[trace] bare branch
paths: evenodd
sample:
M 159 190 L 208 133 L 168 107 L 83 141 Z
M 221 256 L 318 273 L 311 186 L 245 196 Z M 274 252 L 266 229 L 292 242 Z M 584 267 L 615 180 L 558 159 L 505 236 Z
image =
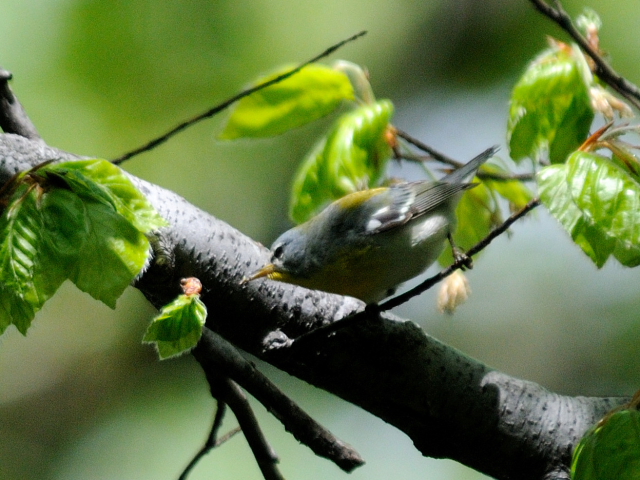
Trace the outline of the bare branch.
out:
M 448 156 L 436 150 L 402 130 L 396 128 L 396 134 L 400 137 L 408 142 L 417 148 L 423 151 L 438 161 L 452 166 L 459 169 L 463 164 Z
M 353 448 L 336 438 L 327 430 L 316 422 L 297 405 L 285 395 L 250 363 L 240 355 L 234 347 L 217 334 L 205 327 L 200 342 L 193 352 L 194 357 L 200 362 L 207 375 L 222 371 L 244 388 L 267 408 L 285 427 L 297 440 L 306 445 L 317 455 L 327 458 L 344 470 L 348 472 L 363 464 L 363 460 Z M 225 397 L 224 401 L 233 409 L 229 399 Z
M 242 389 L 233 381 L 227 377 L 213 373 L 209 370 L 204 370 L 211 387 L 213 395 L 227 403 L 234 413 L 256 460 L 265 480 L 285 480 L 277 467 L 279 458 L 268 442 L 261 429 L 253 411 Z
M 596 68 L 594 73 L 624 97 L 638 109 L 640 110 L 640 89 L 634 84 L 630 82 L 615 71 L 602 57 L 593 47 L 577 28 L 568 14 L 563 8 L 559 0 L 554 0 L 555 8 L 551 6 L 543 0 L 530 0 L 534 7 L 543 14 L 556 23 L 575 40 L 581 48 L 593 61 Z
M 416 162 L 423 162 L 432 159 L 451 166 L 455 168 L 460 168 L 464 164 L 438 151 L 407 133 L 396 128 L 396 134 L 417 148 L 429 154 L 425 156 L 397 153 L 396 158 L 400 158 Z M 476 175 L 482 179 L 488 179 L 498 181 L 534 181 L 535 175 L 531 173 L 516 174 L 489 172 L 480 171 Z
M 226 410 L 226 403 L 216 398 L 217 404 L 216 413 L 214 419 L 209 435 L 203 446 L 196 454 L 185 468 L 180 476 L 177 480 L 186 480 L 191 471 L 199 461 L 202 458 L 213 449 L 216 448 L 226 442 L 236 434 L 243 430 L 239 427 L 233 429 L 218 439 L 217 435 L 222 423 Z
M 400 305 L 429 289 L 451 274 L 455 271 L 466 266 L 464 258 L 455 262 L 451 265 L 437 274 L 431 277 L 412 289 L 402 294 L 392 298 L 378 306 L 379 311 L 387 311 Z M 492 241 L 503 233 L 514 223 L 535 208 L 541 204 L 538 198 L 532 200 L 523 208 L 509 217 L 499 226 L 490 232 L 487 236 L 466 252 L 466 256 L 470 257 L 478 253 L 488 246 Z
M 163 143 L 190 126 L 200 121 L 211 117 L 224 110 L 239 100 L 267 87 L 282 81 L 296 74 L 306 66 L 328 56 L 346 44 L 355 40 L 365 35 L 367 31 L 362 31 L 330 47 L 321 53 L 306 61 L 295 68 L 268 81 L 243 91 L 207 111 L 181 123 L 164 134 L 150 141 L 146 144 L 110 161 L 117 165 L 139 154 L 150 150 Z

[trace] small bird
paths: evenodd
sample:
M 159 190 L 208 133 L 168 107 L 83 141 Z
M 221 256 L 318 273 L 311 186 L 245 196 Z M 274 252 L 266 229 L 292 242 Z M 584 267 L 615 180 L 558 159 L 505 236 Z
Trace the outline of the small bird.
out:
M 449 240 L 456 256 L 460 255 L 452 242 L 451 236 L 457 223 L 455 209 L 464 191 L 478 185 L 470 182 L 480 166 L 495 154 L 497 147 L 491 147 L 441 180 L 407 182 L 351 193 L 333 202 L 312 219 L 285 232 L 272 244 L 271 262 L 241 281 L 246 283 L 263 277 L 304 287 L 358 298 L 367 303 L 375 303 L 392 294 L 398 285 L 424 272 L 443 252 L 445 240 Z

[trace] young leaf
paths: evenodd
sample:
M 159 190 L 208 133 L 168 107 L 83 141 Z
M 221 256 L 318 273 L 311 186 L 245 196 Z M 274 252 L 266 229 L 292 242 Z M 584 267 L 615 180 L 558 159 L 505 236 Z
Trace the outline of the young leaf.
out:
M 32 286 L 32 279 L 36 261 L 36 257 L 39 245 L 39 233 L 42 228 L 42 219 L 36 206 L 35 191 L 28 192 L 25 185 L 14 194 L 14 200 L 6 210 L 4 215 L 0 218 L 0 284 L 10 287 L 16 290 L 20 296 L 24 296 L 24 292 Z
M 571 195 L 567 177 L 568 167 L 564 165 L 552 165 L 541 170 L 537 176 L 541 201 L 571 236 L 574 241 L 592 260 L 599 268 L 603 266 L 615 247 L 615 243 L 585 217 L 575 203 Z
M 344 100 L 354 100 L 354 91 L 347 75 L 330 67 L 319 64 L 310 64 L 294 75 L 282 81 L 258 91 L 244 98 L 237 103 L 220 137 L 227 140 L 239 138 L 276 136 L 332 113 Z M 258 80 L 254 85 L 259 85 L 291 70 L 294 66 L 287 66 L 268 76 Z
M 64 180 L 73 191 L 87 195 L 95 200 L 112 206 L 141 232 L 146 233 L 167 225 L 166 221 L 158 214 L 146 198 L 134 185 L 122 170 L 106 160 L 85 160 L 53 164 L 43 169 L 43 173 L 56 176 Z
M 86 210 L 83 202 L 77 195 L 70 191 L 62 188 L 54 188 L 44 193 L 39 203 L 39 208 L 42 218 L 43 227 L 40 233 L 41 239 L 34 276 L 34 283 L 36 290 L 42 293 L 47 298 L 53 295 L 62 283 L 71 275 L 79 258 L 79 253 L 84 246 L 89 232 L 89 226 L 86 220 Z
M 79 288 L 114 309 L 116 301 L 144 266 L 150 251 L 149 239 L 113 208 L 89 198 L 83 198 L 85 208 L 88 231 L 84 244 L 79 250 L 77 260 L 69 277 Z
M 164 359 L 185 353 L 195 347 L 201 336 L 207 315 L 206 307 L 197 295 L 183 295 L 179 296 L 171 303 L 163 307 L 159 315 L 154 318 L 143 339 L 147 343 L 155 343 L 161 359 Z
M 628 173 L 605 157 L 585 152 L 576 152 L 570 156 L 566 165 L 547 167 L 539 172 L 538 179 L 541 200 L 571 235 L 574 240 L 600 269 L 612 254 L 621 263 L 626 266 L 636 266 L 640 264 L 640 185 L 630 177 Z
M 148 256 L 150 243 L 144 234 L 167 224 L 144 197 L 135 187 L 121 169 L 105 160 L 85 160 L 53 164 L 42 168 L 39 174 L 61 180 L 70 190 L 64 196 L 66 203 L 58 203 L 46 224 L 52 226 L 59 226 L 51 231 L 66 239 L 69 245 L 75 245 L 77 255 L 67 262 L 68 277 L 82 290 L 113 308 L 117 299 L 142 269 Z M 76 222 L 80 228 L 72 230 L 62 225 Z M 53 193 L 45 193 L 45 198 Z M 82 230 L 82 238 L 77 238 Z M 58 193 L 57 198 L 64 194 Z
M 567 177 L 572 198 L 586 220 L 602 231 L 605 236 L 615 240 L 616 258 L 627 266 L 637 266 L 640 262 L 639 248 L 640 244 L 640 185 L 628 173 L 605 157 L 588 152 L 577 152 L 569 157 Z
M 487 178 L 482 181 L 489 189 L 496 192 L 509 202 L 512 211 L 516 211 L 521 209 L 533 198 L 533 194 L 525 184 L 518 180 L 494 180 Z M 487 173 L 500 174 L 506 174 L 510 173 L 494 164 L 484 164 L 482 170 Z
M 118 298 L 143 267 L 148 257 L 150 244 L 145 234 L 166 224 L 144 197 L 118 168 L 103 160 L 89 160 L 48 165 L 27 173 L 9 201 L 9 205 L 0 217 L 0 333 L 12 324 L 25 334 L 35 314 L 68 277 L 80 288 L 113 308 Z
M 602 22 L 596 11 L 588 7 L 585 7 L 580 15 L 576 19 L 576 25 L 582 34 L 584 36 L 588 38 L 595 32 L 597 33 L 602 27 Z
M 34 275 L 40 243 L 39 233 L 42 228 L 42 219 L 37 209 L 35 191 L 27 192 L 27 187 L 22 185 L 13 196 L 14 200 L 0 218 L 0 334 L 11 324 L 15 325 L 22 334 L 26 334 L 34 315 L 48 298 L 37 290 L 34 283 Z
M 588 432 L 579 443 L 574 452 L 571 470 L 571 479 L 576 480 L 604 480 L 608 479 L 625 480 L 636 480 L 640 471 L 640 412 L 635 409 L 629 409 L 616 412 Z
M 10 288 L 0 284 L 0 335 L 8 327 L 13 324 L 17 328 L 19 332 L 25 335 L 35 315 L 37 309 L 31 303 L 27 301 Z
M 374 186 L 384 173 L 387 162 L 392 152 L 386 136 L 393 111 L 393 104 L 388 100 L 381 100 L 370 105 L 365 105 L 343 115 L 337 119 L 328 135 L 318 143 L 304 161 L 297 173 L 294 181 L 290 206 L 290 216 L 297 223 L 302 223 L 310 218 L 329 201 L 334 200 L 354 191 Z
M 555 42 L 552 46 L 533 61 L 516 85 L 512 93 L 508 124 L 508 139 L 511 157 L 516 161 L 528 157 L 538 162 L 547 151 L 552 163 L 564 162 L 567 156 L 584 142 L 587 137 L 594 114 L 589 95 L 589 88 L 594 82 L 585 59 L 578 47 Z

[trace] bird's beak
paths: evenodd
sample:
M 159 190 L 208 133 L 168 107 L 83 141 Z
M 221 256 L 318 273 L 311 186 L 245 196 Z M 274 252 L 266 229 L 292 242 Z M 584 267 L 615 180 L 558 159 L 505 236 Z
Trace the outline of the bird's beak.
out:
M 254 272 L 248 277 L 244 277 L 241 282 L 241 285 L 243 285 L 259 278 L 268 277 L 276 272 L 276 268 L 274 264 L 270 263 L 260 269 Z

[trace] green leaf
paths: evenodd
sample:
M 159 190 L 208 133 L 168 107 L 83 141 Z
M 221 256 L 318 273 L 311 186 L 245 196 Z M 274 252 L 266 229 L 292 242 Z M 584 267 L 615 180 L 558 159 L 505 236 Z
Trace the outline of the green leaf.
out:
M 303 162 L 296 175 L 293 185 L 290 206 L 290 216 L 296 223 L 301 223 L 309 219 L 330 201 L 341 197 L 349 193 L 375 185 L 385 172 L 386 165 L 392 153 L 386 137 L 393 111 L 393 104 L 388 100 L 381 100 L 372 104 L 359 107 L 343 115 L 337 119 L 328 135 L 317 144 Z
M 512 210 L 520 210 L 533 198 L 533 194 L 529 188 L 521 181 L 517 180 L 493 180 L 485 177 L 482 183 L 491 190 L 496 192 L 501 196 L 508 201 Z M 495 174 L 509 174 L 510 172 L 496 165 L 490 164 L 485 164 L 481 167 L 483 172 Z
M 636 266 L 640 264 L 640 185 L 626 171 L 606 158 L 592 153 L 576 152 L 570 156 L 566 165 L 547 167 L 539 172 L 538 179 L 541 200 L 571 235 L 574 240 L 600 269 L 612 254 L 621 263 L 626 266 Z
M 145 234 L 168 224 L 157 212 L 142 193 L 136 188 L 128 177 L 120 168 L 105 160 L 89 160 L 58 163 L 42 169 L 42 173 L 55 176 L 62 179 L 75 192 L 89 197 L 106 205 L 111 205 L 141 232 Z
M 36 313 L 66 279 L 70 279 L 82 290 L 114 308 L 117 299 L 144 267 L 151 247 L 145 234 L 166 224 L 145 198 L 119 168 L 104 160 L 87 160 L 47 165 L 31 173 L 17 189 L 0 219 L 0 333 L 13 323 L 24 335 Z
M 14 290 L 4 285 L 0 284 L 0 335 L 8 327 L 13 324 L 25 336 L 38 308 L 22 297 Z
M 585 217 L 574 201 L 571 195 L 570 186 L 567 179 L 568 169 L 567 165 L 552 165 L 541 170 L 537 176 L 540 198 L 542 202 L 571 236 L 575 243 L 588 255 L 598 268 L 602 267 L 612 253 L 615 247 L 615 240 L 607 236 L 600 228 Z
M 84 245 L 89 229 L 86 220 L 86 210 L 83 202 L 78 195 L 69 190 L 59 188 L 43 193 L 39 209 L 42 215 L 44 228 L 42 232 L 44 240 L 51 250 L 52 255 L 56 257 L 73 258 L 77 257 L 79 251 Z
M 575 480 L 638 480 L 640 469 L 640 412 L 634 409 L 616 412 L 588 432 L 582 439 L 574 451 L 571 478 Z
M 616 258 L 627 266 L 637 266 L 640 262 L 640 185 L 624 170 L 606 158 L 592 153 L 577 152 L 569 157 L 567 178 L 572 198 L 588 222 L 598 227 L 606 237 L 615 239 Z
M 161 359 L 168 358 L 185 353 L 195 347 L 201 336 L 207 315 L 206 307 L 197 295 L 181 295 L 172 302 L 164 306 L 158 316 L 156 316 L 150 325 L 143 339 L 147 343 L 155 343 Z
M 49 219 L 45 223 L 51 227 L 58 225 L 57 229 L 50 229 L 48 244 L 56 258 L 66 243 L 71 249 L 75 248 L 76 255 L 67 259 L 65 266 L 68 277 L 82 290 L 115 309 L 116 300 L 142 269 L 149 255 L 150 243 L 144 234 L 167 224 L 165 220 L 159 215 L 144 196 L 135 187 L 121 169 L 105 160 L 83 160 L 53 164 L 40 169 L 41 174 L 62 182 L 70 189 L 66 194 L 52 192 L 45 194 L 45 198 L 55 195 L 60 201 L 50 203 L 56 208 L 50 208 Z M 51 238 L 55 233 L 60 238 Z
M 149 239 L 113 208 L 90 198 L 83 198 L 88 230 L 84 244 L 78 251 L 78 259 L 68 277 L 82 290 L 111 307 L 115 309 L 116 301 L 144 266 L 150 251 Z
M 37 257 L 41 242 L 39 234 L 42 229 L 42 218 L 37 208 L 35 191 L 27 192 L 27 188 L 24 184 L 15 193 L 9 206 L 0 218 L 0 334 L 11 324 L 15 325 L 22 334 L 26 334 L 35 313 L 48 298 L 36 289 L 34 282 L 34 274 L 37 263 Z
M 37 290 L 48 298 L 53 295 L 64 281 L 69 278 L 79 259 L 79 253 L 85 245 L 89 229 L 86 219 L 86 211 L 83 201 L 74 193 L 65 189 L 58 188 L 50 190 L 42 195 L 39 208 L 42 217 L 43 227 L 40 233 L 41 238 L 36 269 L 34 273 L 34 284 Z
M 544 52 L 532 62 L 514 88 L 512 93 L 508 124 L 508 139 L 511 157 L 516 161 L 528 157 L 538 162 L 547 151 L 552 163 L 561 163 L 586 140 L 594 114 L 588 90 L 593 83 L 593 78 L 583 55 L 576 45 L 557 44 Z
M 538 172 L 537 177 L 540 199 L 550 212 L 564 227 L 570 234 L 582 218 L 582 213 L 575 204 L 570 194 L 569 187 L 567 181 L 567 173 L 568 169 L 566 165 L 554 165 L 543 168 Z
M 345 100 L 354 100 L 354 91 L 347 75 L 330 67 L 319 64 L 310 64 L 292 76 L 241 99 L 236 105 L 224 129 L 220 135 L 221 139 L 251 138 L 275 136 L 313 121 L 331 113 Z M 293 69 L 295 66 L 287 66 L 270 75 L 257 80 L 253 85 L 259 85 Z
M 16 289 L 22 297 L 22 289 L 28 289 L 31 284 L 36 261 L 36 256 L 39 244 L 39 233 L 41 229 L 42 219 L 36 206 L 35 191 L 27 192 L 27 187 L 23 186 L 16 193 L 12 202 L 0 220 L 0 284 Z

